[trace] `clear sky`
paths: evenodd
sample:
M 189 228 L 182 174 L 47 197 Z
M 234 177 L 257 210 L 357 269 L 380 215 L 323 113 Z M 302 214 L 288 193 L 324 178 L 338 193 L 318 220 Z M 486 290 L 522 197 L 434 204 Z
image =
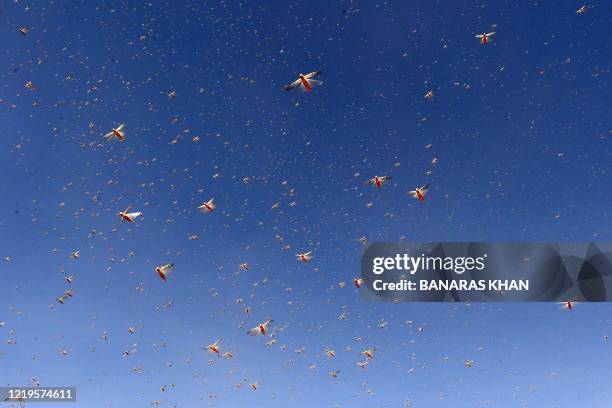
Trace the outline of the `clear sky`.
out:
M 402 304 L 364 303 L 350 280 L 359 275 L 362 236 L 370 241 L 612 241 L 610 173 L 611 114 L 610 69 L 611 7 L 609 1 L 590 1 L 582 15 L 575 12 L 583 4 L 570 1 L 227 2 L 205 1 L 13 1 L 0 2 L 0 256 L 0 309 L 0 385 L 76 386 L 81 407 L 145 407 L 157 402 L 162 407 L 403 407 L 610 407 L 612 305 L 580 304 L 570 312 L 554 304 Z M 321 69 L 323 85 L 311 93 L 285 92 L 284 87 L 302 74 Z M 274 339 L 247 336 L 245 331 L 272 317 Z M 120 223 L 117 213 L 129 206 L 144 213 L 134 224 Z M 424 205 L 405 193 L 428 182 L 431 188 Z M 202 349 L 217 340 L 234 358 L 218 358 Z M 103 139 L 105 133 L 125 122 L 125 141 Z M 376 175 L 393 176 L 380 190 L 363 184 Z M 177 264 L 164 283 L 155 272 L 156 265 Z M 377 348 L 369 366 L 360 370 L 361 351 Z M 197 207 L 214 196 L 217 207 L 211 214 L 199 213 Z M 483 47 L 474 35 L 494 31 L 493 41 Z M 314 259 L 303 265 L 293 254 L 313 250 Z M 70 286 L 74 297 L 56 301 Z

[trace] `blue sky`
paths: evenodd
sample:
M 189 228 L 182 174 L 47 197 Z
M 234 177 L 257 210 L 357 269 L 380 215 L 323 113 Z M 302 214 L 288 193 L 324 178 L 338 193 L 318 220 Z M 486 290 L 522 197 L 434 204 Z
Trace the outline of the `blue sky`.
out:
M 610 240 L 610 5 L 603 1 L 588 2 L 584 15 L 575 12 L 582 4 L 568 1 L 510 2 L 206 2 L 166 1 L 144 2 L 17 2 L 0 4 L 0 138 L 0 190 L 0 255 L 11 259 L 0 264 L 0 354 L 0 384 L 23 385 L 35 378 L 43 385 L 77 386 L 79 407 L 144 407 L 157 400 L 162 407 L 280 407 L 291 406 L 398 407 L 410 400 L 413 407 L 608 407 L 610 308 L 607 304 L 581 304 L 569 313 L 552 304 L 365 304 L 349 282 L 359 274 L 362 235 L 371 241 L 567 241 Z M 298 75 L 320 69 L 323 85 L 307 95 L 283 90 Z M 277 344 L 265 347 L 267 339 L 245 336 L 246 330 L 271 317 Z M 234 359 L 217 359 L 201 349 L 219 338 Z M 129 206 L 145 215 L 133 225 L 120 224 L 116 213 Z M 102 136 L 120 123 L 126 123 L 126 142 L 105 141 Z M 424 205 L 405 193 L 427 182 L 431 190 Z M 157 277 L 154 266 L 171 262 L 177 265 L 165 284 Z M 379 191 L 363 183 L 376 174 L 394 178 Z M 218 208 L 211 214 L 199 214 L 195 208 L 213 196 Z M 378 348 L 369 367 L 360 370 L 361 351 Z M 494 42 L 482 47 L 473 35 L 495 30 Z M 314 259 L 304 266 L 292 254 L 314 250 Z M 70 287 L 75 294 L 62 305 L 54 300 Z M 334 358 L 324 357 L 327 348 L 337 351 Z

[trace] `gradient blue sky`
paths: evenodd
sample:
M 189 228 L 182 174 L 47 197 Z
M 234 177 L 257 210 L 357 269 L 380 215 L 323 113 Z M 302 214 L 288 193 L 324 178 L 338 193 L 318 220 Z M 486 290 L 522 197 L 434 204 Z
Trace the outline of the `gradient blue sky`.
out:
M 611 345 L 603 336 L 611 333 L 611 305 L 582 303 L 569 313 L 552 304 L 365 304 L 349 281 L 359 273 L 361 235 L 373 241 L 527 241 L 611 240 L 610 142 L 611 116 L 610 69 L 611 7 L 608 1 L 591 1 L 584 15 L 574 13 L 583 4 L 570 1 L 327 2 L 77 1 L 18 1 L 0 3 L 0 140 L 0 255 L 11 259 L 0 264 L 0 385 L 25 385 L 35 378 L 43 385 L 77 386 L 79 407 L 145 407 L 158 399 L 161 407 L 399 407 L 411 400 L 412 407 L 610 407 Z M 324 85 L 310 94 L 287 93 L 283 89 L 298 73 L 321 69 Z M 266 339 L 245 336 L 246 330 L 268 317 L 275 319 L 277 345 L 265 347 Z M 135 225 L 120 225 L 116 213 L 129 205 L 145 214 Z M 216 359 L 200 349 L 220 338 L 223 351 L 232 349 L 234 360 Z M 125 121 L 127 141 L 106 143 L 102 135 Z M 405 193 L 425 183 L 432 185 L 425 206 Z M 362 185 L 368 178 L 386 173 L 394 178 L 380 190 Z M 360 351 L 374 347 L 379 349 L 369 367 L 359 370 Z M 166 284 L 156 276 L 155 265 L 177 263 Z M 219 206 L 213 214 L 198 214 L 196 207 L 213 196 Z M 473 35 L 496 30 L 494 42 L 483 48 Z M 293 253 L 313 250 L 315 257 L 307 266 L 296 261 Z M 55 299 L 71 285 L 75 295 L 62 306 Z M 324 358 L 327 347 L 338 352 L 335 358 Z M 431 102 L 422 98 L 429 89 L 436 94 Z M 239 271 L 240 263 L 249 262 L 249 272 Z M 17 32 L 22 26 L 31 28 L 26 37 Z M 82 254 L 77 261 L 68 256 L 76 249 Z M 255 392 L 247 384 L 258 381 L 261 387 Z M 345 310 L 349 320 L 336 319 Z M 342 370 L 337 379 L 327 373 Z

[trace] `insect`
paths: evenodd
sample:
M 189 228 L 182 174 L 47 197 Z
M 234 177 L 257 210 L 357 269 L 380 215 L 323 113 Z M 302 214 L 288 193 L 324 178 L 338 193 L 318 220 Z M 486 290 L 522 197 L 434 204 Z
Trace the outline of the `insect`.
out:
M 577 303 L 572 299 L 562 302 L 558 302 L 559 305 L 561 305 L 561 309 L 565 309 L 571 311 Z
M 366 368 L 366 367 L 369 362 L 370 361 L 366 361 L 362 362 L 357 362 L 356 364 L 362 369 Z
M 366 278 L 353 278 L 353 282 L 355 286 L 355 287 L 359 289 L 363 283 L 368 279 Z
M 485 45 L 493 40 L 491 38 L 494 34 L 495 36 L 495 32 L 488 32 L 490 33 L 486 33 L 475 35 L 475 39 L 476 38 L 480 39 L 481 44 L 484 45 Z
M 161 265 L 156 267 L 155 270 L 161 279 L 165 282 L 167 281 L 167 276 L 171 271 L 174 267 L 175 263 L 167 263 L 169 264 Z
M 298 260 L 303 262 L 306 263 L 313 258 L 312 251 L 308 251 L 310 252 L 295 254 L 295 255 L 298 259 Z
M 375 349 L 369 349 L 362 352 L 362 353 L 368 360 L 372 360 L 374 353 L 377 350 Z
M 385 183 L 390 180 L 391 180 L 392 176 L 374 176 L 373 178 L 369 180 L 365 183 L 366 185 L 370 184 L 374 186 L 378 189 L 382 187 L 384 183 Z
M 419 201 L 424 202 L 425 200 L 425 195 L 427 194 L 429 185 L 427 184 L 408 192 L 408 194 L 415 198 L 419 198 Z
M 119 140 L 120 141 L 124 141 L 125 139 L 125 133 L 123 130 L 125 125 L 122 122 L 117 128 L 113 128 L 111 131 L 104 135 L 104 138 L 108 140 L 112 139 L 113 137 Z
M 204 202 L 200 207 L 199 205 L 198 209 L 200 212 L 208 213 L 212 212 L 216 208 L 216 204 L 214 202 L 214 198 L 211 198 L 211 199 L 206 202 Z
M 130 206 L 123 211 L 119 212 L 118 214 L 121 218 L 121 222 L 128 221 L 126 222 L 134 223 L 137 218 L 142 216 L 144 214 L 141 212 L 133 212 L 129 213 L 128 211 L 132 208 Z
M 249 335 L 261 335 L 265 336 L 269 326 L 274 320 L 270 319 L 268 319 L 264 322 L 259 324 L 255 327 L 251 329 L 246 333 Z
M 303 92 L 311 92 L 313 87 L 322 85 L 323 82 L 318 80 L 312 79 L 319 76 L 323 72 L 319 71 L 314 71 L 307 74 L 299 74 L 299 77 L 293 82 L 285 87 L 285 91 L 290 91 L 295 88 Z
M 215 353 L 218 355 L 220 351 L 219 344 L 221 340 L 219 338 L 217 341 L 212 344 L 208 345 L 207 348 L 210 352 Z

